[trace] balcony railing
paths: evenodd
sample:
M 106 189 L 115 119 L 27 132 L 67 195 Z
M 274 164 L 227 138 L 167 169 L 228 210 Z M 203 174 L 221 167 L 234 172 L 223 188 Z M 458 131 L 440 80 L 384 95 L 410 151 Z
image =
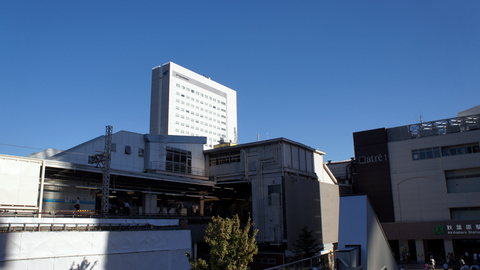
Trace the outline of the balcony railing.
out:
M 387 129 L 388 140 L 393 141 L 413 139 L 425 137 L 436 136 L 476 130 L 480 130 L 480 114 L 473 115 L 453 118 L 420 123 L 397 127 Z
M 421 123 L 410 125 L 408 125 L 409 132 L 411 137 L 414 138 L 441 135 L 452 133 L 461 132 L 480 129 L 480 115 L 473 115 L 469 116 L 461 117 L 454 118 Z
M 184 163 L 174 162 L 166 162 L 154 161 L 150 163 L 150 170 L 153 172 L 158 171 L 165 172 L 169 172 L 186 175 L 199 176 L 204 177 L 208 176 L 207 170 L 203 168 L 201 168 L 190 166 Z

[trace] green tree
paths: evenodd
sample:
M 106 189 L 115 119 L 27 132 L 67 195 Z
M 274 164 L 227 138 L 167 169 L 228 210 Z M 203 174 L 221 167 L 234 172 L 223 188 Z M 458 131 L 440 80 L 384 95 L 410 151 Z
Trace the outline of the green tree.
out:
M 246 270 L 248 265 L 253 259 L 253 257 L 258 251 L 257 243 L 255 238 L 259 230 L 251 232 L 253 224 L 249 218 L 244 228 L 240 229 L 240 220 L 237 214 L 233 219 L 227 218 L 213 217 L 211 222 L 207 227 L 204 238 L 206 242 L 210 247 L 210 270 Z M 209 269 L 205 260 L 201 259 L 195 260 L 191 258 L 190 254 L 186 252 L 191 266 L 191 270 L 202 270 Z
M 293 245 L 295 249 L 294 250 L 296 255 L 304 258 L 308 258 L 313 256 L 316 255 L 320 250 L 321 252 L 320 244 L 316 242 L 316 238 L 315 240 L 313 236 L 313 231 L 309 231 L 307 226 L 305 225 L 301 230 L 301 231 L 298 236 L 297 243 Z

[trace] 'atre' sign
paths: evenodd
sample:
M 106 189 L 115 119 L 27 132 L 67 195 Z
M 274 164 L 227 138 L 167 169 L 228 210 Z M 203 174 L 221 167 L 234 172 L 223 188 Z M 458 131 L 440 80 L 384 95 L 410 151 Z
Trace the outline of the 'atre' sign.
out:
M 379 155 L 362 156 L 358 157 L 359 164 L 372 163 L 387 161 L 387 154 L 377 154 Z

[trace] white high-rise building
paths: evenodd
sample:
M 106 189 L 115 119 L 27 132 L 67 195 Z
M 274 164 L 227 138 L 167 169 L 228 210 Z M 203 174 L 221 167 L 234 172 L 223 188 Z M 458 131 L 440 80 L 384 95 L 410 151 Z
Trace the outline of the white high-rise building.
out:
M 161 65 L 152 69 L 152 74 L 150 129 L 150 134 L 194 136 L 200 136 L 207 137 L 205 148 L 211 148 L 222 139 L 226 142 L 237 143 L 237 122 L 236 91 L 235 91 L 212 80 L 208 77 L 193 72 L 172 62 Z

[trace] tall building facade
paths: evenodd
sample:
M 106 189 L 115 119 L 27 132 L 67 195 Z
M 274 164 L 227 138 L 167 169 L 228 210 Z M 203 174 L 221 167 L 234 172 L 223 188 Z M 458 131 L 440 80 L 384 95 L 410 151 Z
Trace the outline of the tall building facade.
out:
M 222 139 L 226 142 L 237 143 L 237 114 L 236 95 L 235 91 L 212 80 L 208 77 L 193 72 L 172 62 L 169 62 L 163 65 L 153 68 L 152 73 L 151 102 L 150 127 L 150 134 L 159 135 L 175 135 L 207 137 L 206 149 L 211 148 Z
M 354 194 L 367 194 L 375 210 L 394 252 L 399 260 L 408 259 L 401 256 L 410 252 L 412 261 L 424 261 L 434 256 L 436 260 L 445 260 L 448 253 L 452 253 L 458 258 L 467 251 L 470 255 L 480 250 L 480 116 L 475 110 L 468 110 L 453 118 L 415 124 L 391 128 L 383 128 L 353 133 L 355 150 L 356 172 L 352 186 Z

